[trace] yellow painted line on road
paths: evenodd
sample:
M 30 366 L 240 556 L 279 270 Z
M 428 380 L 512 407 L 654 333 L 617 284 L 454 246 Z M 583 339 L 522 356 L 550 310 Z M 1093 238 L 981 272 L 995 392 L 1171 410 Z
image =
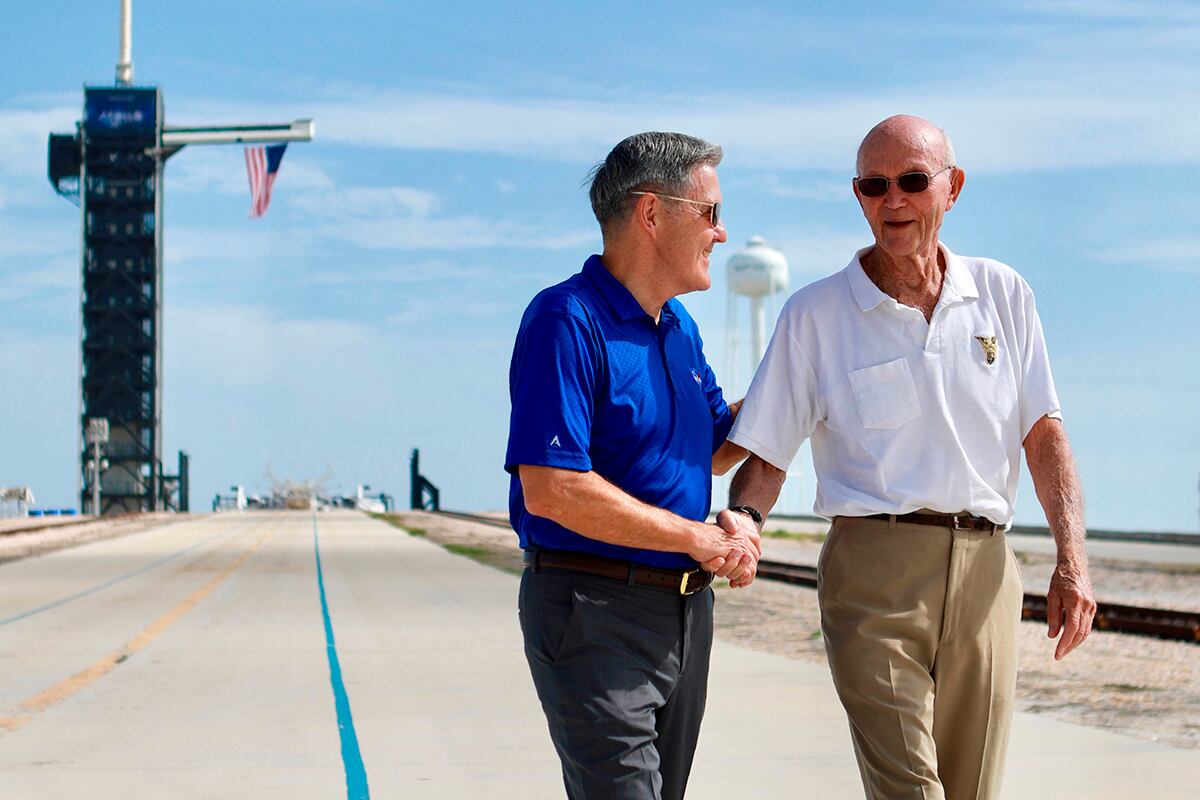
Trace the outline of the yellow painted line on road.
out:
M 10 731 L 14 731 L 32 718 L 27 715 L 22 715 L 13 717 L 0 718 L 0 728 L 2 728 Z
M 171 625 L 194 607 L 255 554 L 276 532 L 276 527 L 261 536 L 249 549 L 206 584 L 149 625 L 137 636 L 124 644 L 117 650 L 101 658 L 86 668 L 18 704 L 22 712 L 8 717 L 0 717 L 0 735 L 15 731 L 33 719 L 34 715 L 62 702 L 92 684 L 130 656 L 145 648 Z

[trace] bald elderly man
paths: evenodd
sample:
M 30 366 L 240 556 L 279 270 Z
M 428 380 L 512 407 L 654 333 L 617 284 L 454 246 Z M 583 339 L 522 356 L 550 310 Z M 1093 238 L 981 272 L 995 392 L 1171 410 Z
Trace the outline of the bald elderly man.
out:
M 1004 534 L 1014 512 L 1022 448 L 1056 542 L 1058 562 L 1048 589 L 1049 633 L 1059 660 L 1086 639 L 1095 610 L 1084 545 L 1083 500 L 1051 373 L 1043 332 L 1030 287 L 1013 269 L 994 260 L 956 255 L 938 239 L 943 218 L 960 196 L 965 180 L 945 132 L 919 117 L 895 116 L 875 125 L 859 147 L 854 191 L 875 241 L 857 252 L 845 269 L 796 292 L 789 300 L 728 439 L 752 452 L 731 483 L 730 507 L 749 507 L 742 523 L 769 511 L 800 444 L 810 436 L 818 485 L 814 510 L 833 521 L 819 561 L 819 597 L 825 642 L 835 685 L 846 712 L 868 798 L 997 798 L 1011 720 L 1017 665 L 1016 636 L 1022 601 L 1021 578 Z

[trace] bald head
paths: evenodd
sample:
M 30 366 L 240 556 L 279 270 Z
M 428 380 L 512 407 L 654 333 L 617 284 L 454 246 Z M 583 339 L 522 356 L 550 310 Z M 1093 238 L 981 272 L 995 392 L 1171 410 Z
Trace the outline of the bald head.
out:
M 864 155 L 870 151 L 893 148 L 897 146 L 924 153 L 931 164 L 938 164 L 937 168 L 957 165 L 949 136 L 941 129 L 927 120 L 912 115 L 895 115 L 880 122 L 869 131 L 858 148 L 855 170 L 862 176 Z

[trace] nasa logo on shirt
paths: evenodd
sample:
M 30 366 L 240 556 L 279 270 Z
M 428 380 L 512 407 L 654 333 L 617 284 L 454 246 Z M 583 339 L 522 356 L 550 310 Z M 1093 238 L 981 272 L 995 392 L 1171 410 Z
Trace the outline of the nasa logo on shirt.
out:
M 699 386 L 702 386 L 702 379 L 695 368 L 691 368 L 691 374 L 698 387 Z
M 982 336 L 975 337 L 983 349 L 986 363 L 991 366 L 995 361 L 997 357 L 997 337 L 993 336 L 988 337 Z

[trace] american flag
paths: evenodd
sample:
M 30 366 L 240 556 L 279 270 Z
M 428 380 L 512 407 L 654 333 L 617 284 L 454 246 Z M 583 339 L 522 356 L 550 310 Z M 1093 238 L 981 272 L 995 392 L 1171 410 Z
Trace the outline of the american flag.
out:
M 270 201 L 271 193 L 287 144 L 281 144 L 264 147 L 260 146 L 244 148 L 252 200 L 250 215 L 252 219 L 262 217 L 266 212 Z

